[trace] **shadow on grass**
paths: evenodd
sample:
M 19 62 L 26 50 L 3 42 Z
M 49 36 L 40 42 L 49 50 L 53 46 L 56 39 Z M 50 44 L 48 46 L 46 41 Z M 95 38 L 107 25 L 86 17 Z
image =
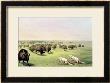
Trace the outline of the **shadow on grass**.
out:
M 53 54 L 53 52 L 48 52 L 48 54 Z
M 38 54 L 36 55 L 42 56 L 46 56 L 46 54 Z
M 23 66 L 36 66 L 34 64 L 30 63 L 28 63 L 24 62 L 23 64 L 22 62 Z

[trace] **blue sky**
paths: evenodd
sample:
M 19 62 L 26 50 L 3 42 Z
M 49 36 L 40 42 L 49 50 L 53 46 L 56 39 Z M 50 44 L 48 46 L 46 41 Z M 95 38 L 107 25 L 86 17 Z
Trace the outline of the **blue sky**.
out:
M 84 40 L 89 41 L 87 40 L 91 41 L 92 39 L 92 23 L 91 18 L 88 18 L 84 17 L 86 18 L 76 17 L 34 17 L 36 18 L 30 17 L 21 17 L 23 18 L 19 18 L 19 40 Z

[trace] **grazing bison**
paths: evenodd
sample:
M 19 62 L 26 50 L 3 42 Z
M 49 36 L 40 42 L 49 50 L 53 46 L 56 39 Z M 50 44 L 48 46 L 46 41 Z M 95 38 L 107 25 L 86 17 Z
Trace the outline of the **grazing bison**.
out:
M 45 49 L 44 45 L 37 44 L 39 45 L 32 45 L 30 48 L 30 49 L 32 52 L 37 51 L 35 52 L 40 52 L 41 55 L 46 52 L 43 51 L 46 51 L 46 47 Z
M 40 52 L 41 55 L 47 51 L 49 53 L 51 50 L 51 45 L 49 44 L 46 45 L 42 44 L 38 46 L 37 45 L 36 51 L 37 53 L 37 51 Z
M 51 50 L 51 45 L 50 44 L 46 46 L 46 51 L 49 53 Z
M 84 44 L 79 44 L 78 47 L 84 47 Z
M 36 50 L 36 46 L 34 45 L 33 45 L 29 47 L 29 50 L 33 52 L 34 51 Z
M 55 44 L 51 47 L 54 49 L 58 48 L 57 47 L 57 44 Z
M 83 43 L 82 46 L 83 47 L 84 47 Z
M 41 55 L 47 51 L 49 54 L 50 50 L 51 52 L 52 46 L 51 44 L 38 44 L 30 46 L 29 50 L 30 49 L 32 52 L 36 51 L 34 52 L 39 52 Z
M 69 45 L 68 48 L 71 49 L 77 48 L 77 46 L 75 45 Z
M 46 52 L 43 51 L 45 51 L 45 47 L 42 45 L 40 46 L 35 50 L 39 52 L 40 52 L 41 55 Z
M 27 50 L 23 49 L 21 49 L 18 54 L 18 58 L 19 62 L 22 61 L 23 61 L 24 64 L 24 61 L 27 61 L 28 64 L 30 54 L 29 54 Z
M 60 45 L 59 47 L 63 49 L 64 49 L 65 52 L 67 49 L 67 45 Z
M 79 44 L 78 47 L 81 47 L 81 44 Z
M 64 52 L 65 51 L 67 50 L 67 45 L 63 45 Z

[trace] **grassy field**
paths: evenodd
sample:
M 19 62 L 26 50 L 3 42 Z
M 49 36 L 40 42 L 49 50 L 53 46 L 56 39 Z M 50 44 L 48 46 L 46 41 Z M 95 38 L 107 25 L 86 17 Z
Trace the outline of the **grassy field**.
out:
M 69 50 L 65 51 L 64 50 L 60 48 L 56 48 L 56 49 L 51 51 L 53 52 L 49 54 L 48 52 L 47 54 L 47 52 L 42 55 L 37 54 L 30 51 L 28 47 L 23 48 L 27 50 L 28 50 L 29 54 L 30 52 L 30 57 L 29 64 L 30 66 L 35 67 L 68 67 L 66 66 L 70 67 L 74 67 L 76 66 L 81 67 L 85 66 L 83 67 L 88 66 L 92 66 L 92 42 L 86 42 L 88 41 L 82 43 L 86 46 L 84 47 L 79 47 L 73 50 Z M 58 58 L 58 57 L 62 56 L 60 57 L 64 57 L 68 59 L 69 57 L 69 55 L 73 55 L 79 58 L 80 58 L 81 61 L 86 62 L 83 64 L 67 65 L 66 65 L 59 63 Z M 20 66 L 29 66 L 26 64 L 23 65 L 22 62 L 17 64 Z M 80 42 L 76 42 L 76 44 L 78 43 Z

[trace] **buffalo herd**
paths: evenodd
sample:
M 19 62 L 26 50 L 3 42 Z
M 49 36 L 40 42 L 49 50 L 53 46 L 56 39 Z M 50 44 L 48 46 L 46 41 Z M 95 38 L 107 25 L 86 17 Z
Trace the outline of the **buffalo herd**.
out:
M 84 44 L 78 44 L 80 45 L 73 44 L 69 45 L 61 44 L 34 44 L 30 46 L 28 45 L 24 45 L 23 47 L 29 47 L 29 49 L 31 52 L 35 52 L 38 53 L 39 51 L 40 55 L 44 55 L 42 54 L 46 52 L 48 53 L 51 53 L 51 50 L 55 50 L 57 47 L 63 49 L 65 52 L 68 48 L 70 50 L 74 49 L 78 47 L 84 47 Z M 21 47 L 23 46 L 21 44 L 20 47 L 21 50 L 19 51 L 18 55 L 18 59 L 19 63 L 21 61 L 25 62 L 23 61 L 27 61 L 28 64 L 30 54 L 29 53 L 26 49 L 22 49 Z
M 29 47 L 29 49 L 30 51 L 35 52 L 37 53 L 38 51 L 41 55 L 46 52 L 51 53 L 51 50 L 54 50 L 58 47 L 65 50 L 64 51 L 68 50 L 67 49 L 71 50 L 77 48 L 77 45 L 75 44 L 70 45 L 60 44 L 36 44 Z M 83 44 L 79 44 L 78 47 L 83 47 L 85 46 Z M 81 46 L 79 46 L 79 45 L 80 45 Z

